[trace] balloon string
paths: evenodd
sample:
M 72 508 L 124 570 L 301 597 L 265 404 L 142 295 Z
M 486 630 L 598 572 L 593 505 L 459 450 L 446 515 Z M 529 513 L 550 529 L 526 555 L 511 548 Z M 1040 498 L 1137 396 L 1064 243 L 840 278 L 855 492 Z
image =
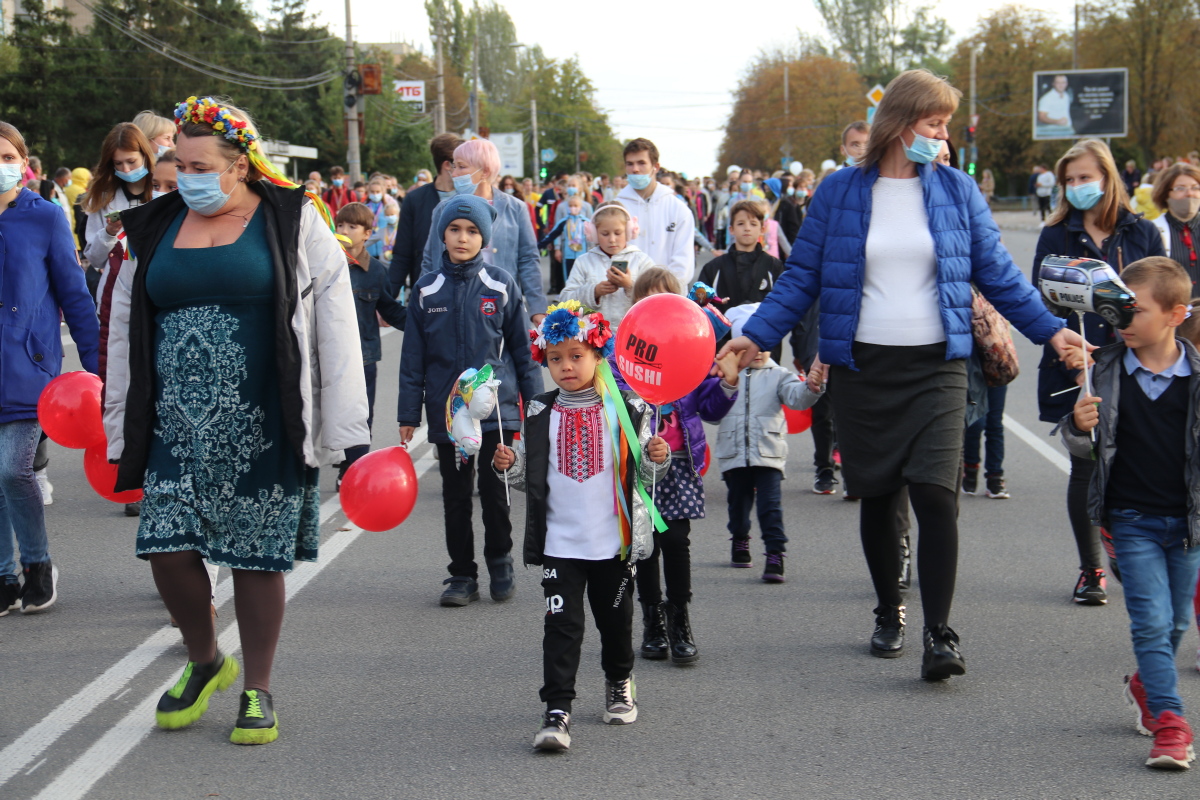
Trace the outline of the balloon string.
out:
M 654 405 L 653 426 L 653 436 L 658 436 L 659 425 L 660 423 L 661 405 Z M 652 469 L 652 484 L 651 501 L 656 507 L 656 484 L 657 470 Z
M 1084 361 L 1083 365 L 1084 381 L 1084 391 L 1087 396 L 1092 396 L 1091 377 L 1090 371 L 1088 365 L 1088 356 L 1086 335 L 1084 323 L 1084 312 L 1076 310 L 1080 328 L 1081 344 Z M 1095 426 L 1090 431 L 1090 438 L 1094 452 L 1096 441 L 1096 435 Z M 1096 455 L 1093 451 L 1093 459 Z
M 505 443 L 504 436 L 504 432 L 501 415 L 500 404 L 501 406 L 499 391 L 496 391 L 496 412 L 499 430 L 498 431 L 500 439 L 499 443 L 502 447 Z M 511 500 L 508 476 L 508 470 L 504 470 L 504 479 L 506 495 L 506 504 L 511 506 Z M 499 344 L 498 361 L 498 370 L 502 362 L 502 356 L 504 344 L 504 340 L 502 337 Z

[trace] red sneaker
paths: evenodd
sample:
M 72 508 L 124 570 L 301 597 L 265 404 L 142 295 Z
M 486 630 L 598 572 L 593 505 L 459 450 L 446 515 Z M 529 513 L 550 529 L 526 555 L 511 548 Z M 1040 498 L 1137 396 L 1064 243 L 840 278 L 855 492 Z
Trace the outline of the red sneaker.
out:
M 1153 736 L 1158 727 L 1158 723 L 1148 708 L 1145 688 L 1140 678 L 1139 673 L 1135 672 L 1132 676 L 1125 676 L 1124 697 L 1127 703 L 1137 709 L 1136 729 L 1141 735 Z
M 1163 711 L 1158 718 L 1154 744 L 1145 763 L 1148 767 L 1162 769 L 1188 769 L 1195 756 L 1192 731 L 1186 720 L 1171 711 Z

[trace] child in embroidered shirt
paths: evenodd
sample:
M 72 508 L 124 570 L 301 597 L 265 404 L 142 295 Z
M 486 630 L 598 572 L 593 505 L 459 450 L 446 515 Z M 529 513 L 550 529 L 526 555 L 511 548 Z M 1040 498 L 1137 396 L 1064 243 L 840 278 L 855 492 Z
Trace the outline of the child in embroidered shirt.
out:
M 667 441 L 672 453 L 670 472 L 654 488 L 654 502 L 666 523 L 666 528 L 656 532 L 654 552 L 637 574 L 637 587 L 644 620 L 643 641 L 640 651 L 643 658 L 658 660 L 669 658 L 676 664 L 689 664 L 699 659 L 690 624 L 689 605 L 692 598 L 690 563 L 690 520 L 705 517 L 704 481 L 700 475 L 707 448 L 703 423 L 717 424 L 736 401 L 739 376 L 737 361 L 727 357 L 717 364 L 722 377 L 708 377 L 692 392 L 674 403 L 658 408 L 658 434 Z M 680 287 L 674 275 L 660 266 L 644 271 L 635 284 L 634 293 L 635 302 L 653 294 L 665 292 L 680 293 Z M 660 582 L 659 560 L 663 563 Z M 667 600 L 663 604 L 663 584 Z
M 668 470 L 669 452 L 666 442 L 652 434 L 650 407 L 630 392 L 619 392 L 605 358 L 613 350 L 612 332 L 605 318 L 574 303 L 553 305 L 537 330 L 532 332 L 534 358 L 547 366 L 558 389 L 532 399 L 527 405 L 524 432 L 515 449 L 500 444 L 491 464 L 514 487 L 527 493 L 524 562 L 542 567 L 546 609 L 543 644 L 544 685 L 539 693 L 547 708 L 533 745 L 540 750 L 562 751 L 570 747 L 570 718 L 584 630 L 584 589 L 601 639 L 601 663 L 606 677 L 605 723 L 630 724 L 638 718 L 633 674 L 632 619 L 633 564 L 647 557 L 652 547 L 651 528 L 657 519 L 647 489 Z

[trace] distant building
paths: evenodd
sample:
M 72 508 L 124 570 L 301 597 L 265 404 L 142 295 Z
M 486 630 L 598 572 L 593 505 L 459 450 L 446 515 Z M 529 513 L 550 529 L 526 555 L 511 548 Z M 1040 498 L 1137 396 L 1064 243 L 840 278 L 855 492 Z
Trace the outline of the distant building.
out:
M 356 42 L 356 46 L 365 52 L 376 51 L 381 51 L 390 54 L 392 58 L 392 64 L 397 65 L 406 57 L 413 54 L 419 54 L 420 50 L 413 44 L 405 42 L 379 43 Z M 9 0 L 4 0 L 4 2 L 9 2 Z
M 91 11 L 84 7 L 76 0 L 45 0 L 46 9 L 65 9 L 72 13 L 71 25 L 76 32 L 85 30 L 90 27 L 93 21 L 93 15 Z M 15 18 L 24 13 L 23 0 L 0 0 L 0 36 L 7 36 L 11 34 Z

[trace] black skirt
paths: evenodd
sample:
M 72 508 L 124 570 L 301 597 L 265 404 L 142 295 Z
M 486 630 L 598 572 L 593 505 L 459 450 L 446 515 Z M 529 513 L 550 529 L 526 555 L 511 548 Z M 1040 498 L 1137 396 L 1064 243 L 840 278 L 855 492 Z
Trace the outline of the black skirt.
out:
M 829 388 L 847 494 L 859 497 L 879 497 L 913 483 L 930 483 L 957 492 L 961 468 L 965 410 L 968 384 L 964 359 L 946 360 L 946 343 L 915 346 L 889 346 L 854 342 L 852 352 L 858 372 L 842 365 L 830 367 Z

